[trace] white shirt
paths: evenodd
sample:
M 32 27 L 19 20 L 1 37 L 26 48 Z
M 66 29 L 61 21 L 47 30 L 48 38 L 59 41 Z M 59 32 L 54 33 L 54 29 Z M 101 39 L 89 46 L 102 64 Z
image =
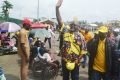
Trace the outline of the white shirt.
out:
M 37 61 L 39 61 L 39 58 L 46 59 L 48 63 L 49 62 L 52 62 L 52 60 L 49 54 L 48 53 L 44 53 L 43 56 L 39 54 L 38 55 L 35 59 Z
M 51 29 L 47 29 L 49 30 L 46 30 L 45 35 L 46 38 L 51 38 L 53 34 L 54 37 L 55 35 Z

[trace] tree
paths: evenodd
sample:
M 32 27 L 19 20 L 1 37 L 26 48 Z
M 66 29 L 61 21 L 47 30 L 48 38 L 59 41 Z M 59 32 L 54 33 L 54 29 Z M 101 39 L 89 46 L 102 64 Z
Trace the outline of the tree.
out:
M 4 2 L 3 0 L 2 8 L 3 18 L 4 16 L 5 20 L 8 20 L 9 16 L 9 12 L 11 8 L 12 10 L 13 6 L 9 1 L 5 0 Z
M 104 25 L 104 23 L 102 22 L 94 22 L 93 24 L 99 25 L 97 26 L 99 27 Z
M 37 19 L 33 19 L 33 22 L 38 22 L 38 20 Z
M 88 25 L 88 22 L 85 20 L 80 21 L 78 22 L 81 27 L 84 27 Z

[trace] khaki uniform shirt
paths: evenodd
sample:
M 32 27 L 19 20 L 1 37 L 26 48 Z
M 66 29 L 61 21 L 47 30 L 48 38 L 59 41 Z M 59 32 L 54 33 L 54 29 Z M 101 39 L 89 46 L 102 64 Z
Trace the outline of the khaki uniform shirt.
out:
M 20 56 L 23 56 L 23 54 L 20 44 L 23 43 L 24 43 L 26 52 L 29 57 L 30 52 L 30 48 L 28 38 L 28 31 L 24 29 L 21 29 L 19 34 L 18 35 L 18 54 L 20 54 Z

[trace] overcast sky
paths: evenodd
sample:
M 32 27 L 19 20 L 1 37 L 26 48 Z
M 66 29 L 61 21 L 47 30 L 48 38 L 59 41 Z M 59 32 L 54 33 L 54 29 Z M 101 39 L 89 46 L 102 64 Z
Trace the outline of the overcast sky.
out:
M 76 16 L 77 16 L 79 20 L 88 20 L 89 22 L 96 21 L 103 21 L 119 19 L 120 21 L 120 0 L 64 0 L 62 7 L 60 9 L 62 17 L 64 21 L 69 20 L 73 20 L 73 17 Z M 38 0 L 8 0 L 14 5 L 13 9 L 10 12 L 10 16 L 13 17 L 17 18 L 22 19 L 25 17 L 36 18 L 37 16 L 37 5 Z M 40 17 L 53 17 L 51 18 L 55 17 L 55 5 L 57 0 L 39 0 L 40 2 Z M 3 0 L 0 0 L 0 5 L 1 5 Z

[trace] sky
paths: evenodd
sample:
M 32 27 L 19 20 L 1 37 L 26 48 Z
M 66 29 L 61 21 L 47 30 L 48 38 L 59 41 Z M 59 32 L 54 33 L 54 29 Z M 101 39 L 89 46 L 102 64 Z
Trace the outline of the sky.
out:
M 87 20 L 89 22 L 102 21 L 117 20 L 115 19 L 120 20 L 120 0 L 63 0 L 63 3 L 60 9 L 61 13 L 61 14 L 63 21 L 68 21 L 73 20 L 74 15 L 75 16 L 80 20 Z M 26 17 L 31 18 L 37 18 L 37 10 L 38 0 L 7 0 L 10 1 L 14 6 L 12 10 L 10 10 L 10 17 L 19 18 L 17 19 L 22 19 Z M 38 17 L 43 17 L 54 18 L 56 17 L 55 12 L 55 7 L 57 0 L 39 0 L 39 5 L 40 5 L 39 10 L 39 14 L 40 16 Z M 0 5 L 1 5 L 3 0 L 0 0 Z

